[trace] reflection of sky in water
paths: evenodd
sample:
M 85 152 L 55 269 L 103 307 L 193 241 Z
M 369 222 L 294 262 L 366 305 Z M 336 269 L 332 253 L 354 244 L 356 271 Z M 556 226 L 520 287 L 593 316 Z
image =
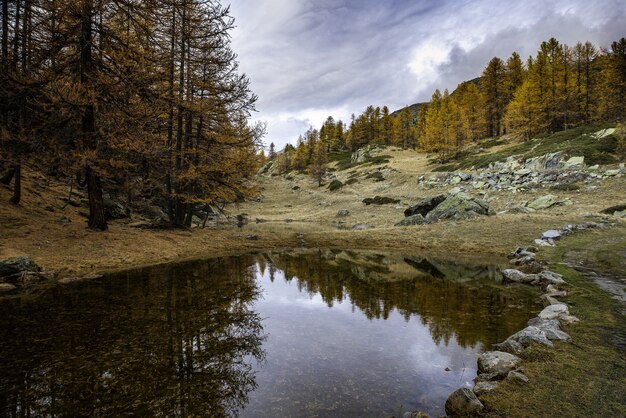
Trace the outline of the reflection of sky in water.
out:
M 263 347 L 267 354 L 266 362 L 257 367 L 257 389 L 250 394 L 250 404 L 242 413 L 243 417 L 279 416 L 388 416 L 409 410 L 424 410 L 434 414 L 442 414 L 446 396 L 460 386 L 469 385 L 476 373 L 476 356 L 480 347 L 462 349 L 453 337 L 446 346 L 443 342 L 438 345 L 434 342 L 427 327 L 416 314 L 407 321 L 395 310 L 387 319 L 368 319 L 347 297 L 330 308 L 318 293 L 311 295 L 298 289 L 297 277 L 287 283 L 283 271 L 276 270 L 274 283 L 270 281 L 269 272 L 258 276 L 263 295 L 254 308 L 263 319 L 264 332 L 269 336 Z

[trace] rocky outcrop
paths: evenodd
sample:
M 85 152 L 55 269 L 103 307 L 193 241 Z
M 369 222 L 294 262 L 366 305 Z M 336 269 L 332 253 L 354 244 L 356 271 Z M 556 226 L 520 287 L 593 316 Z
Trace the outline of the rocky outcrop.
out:
M 437 220 L 450 219 L 456 220 L 469 219 L 482 215 L 493 215 L 495 214 L 490 208 L 488 203 L 484 200 L 467 195 L 463 193 L 460 193 L 453 196 L 449 196 L 440 204 L 427 214 L 426 219 L 433 221 Z
M 427 215 L 431 211 L 434 209 L 446 199 L 446 195 L 439 195 L 434 197 L 425 199 L 410 207 L 404 211 L 405 217 L 410 217 L 418 214 L 423 217 Z
M 405 210 L 405 219 L 397 223 L 396 226 L 406 226 L 433 223 L 445 219 L 458 220 L 471 219 L 480 216 L 495 215 L 495 213 L 486 201 L 466 194 L 461 192 L 451 193 L 446 196 L 442 195 L 423 200 L 417 204 Z
M 452 418 L 457 417 L 466 417 L 479 416 L 484 409 L 484 405 L 469 388 L 464 387 L 457 390 L 450 395 L 445 404 L 445 410 L 447 415 Z

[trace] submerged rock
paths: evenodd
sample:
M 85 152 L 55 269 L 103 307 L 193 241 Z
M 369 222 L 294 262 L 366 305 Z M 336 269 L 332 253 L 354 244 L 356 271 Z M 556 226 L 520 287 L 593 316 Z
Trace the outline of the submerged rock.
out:
M 488 352 L 485 352 L 479 355 L 478 360 L 478 373 L 496 373 L 500 375 L 503 375 L 516 368 L 521 363 L 521 359 L 515 355 L 506 352 L 496 351 L 492 351 Z
M 482 413 L 484 406 L 480 400 L 476 396 L 474 392 L 468 388 L 464 387 L 455 391 L 450 395 L 445 404 L 445 408 L 446 414 L 450 417 L 465 417 L 478 416 Z

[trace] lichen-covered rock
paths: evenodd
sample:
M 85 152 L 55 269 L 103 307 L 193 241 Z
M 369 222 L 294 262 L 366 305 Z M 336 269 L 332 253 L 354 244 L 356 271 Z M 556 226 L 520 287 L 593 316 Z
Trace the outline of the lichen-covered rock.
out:
M 426 219 L 433 221 L 438 220 L 449 219 L 458 220 L 475 218 L 480 215 L 492 215 L 495 213 L 490 208 L 488 203 L 482 199 L 474 198 L 463 193 L 459 193 L 453 196 L 449 196 L 434 209 L 427 214 Z
M 496 351 L 492 351 L 488 352 L 485 352 L 479 355 L 478 360 L 478 373 L 496 373 L 500 375 L 503 375 L 516 368 L 521 363 L 521 359 L 515 355 L 506 352 Z
M 539 276 L 536 274 L 527 274 L 515 269 L 507 269 L 502 271 L 503 279 L 504 283 L 514 283 L 531 284 L 535 284 L 539 282 Z
M 512 339 L 508 339 L 501 343 L 495 344 L 493 346 L 494 350 L 506 352 L 514 355 L 518 355 L 522 354 L 524 350 L 524 346 L 523 346 L 517 341 Z
M 550 285 L 562 285 L 566 283 L 562 275 L 552 272 L 548 270 L 545 270 L 539 273 L 539 278 L 542 284 L 547 286 Z
M 36 264 L 30 257 L 24 256 L 14 257 L 2 260 L 0 260 L 0 277 L 4 277 L 16 274 L 23 272 L 37 272 L 41 270 Z
M 464 417 L 479 416 L 484 409 L 484 405 L 482 403 L 477 397 L 473 391 L 468 388 L 464 387 L 452 393 L 447 400 L 445 404 L 445 410 L 447 415 L 452 418 L 457 417 Z

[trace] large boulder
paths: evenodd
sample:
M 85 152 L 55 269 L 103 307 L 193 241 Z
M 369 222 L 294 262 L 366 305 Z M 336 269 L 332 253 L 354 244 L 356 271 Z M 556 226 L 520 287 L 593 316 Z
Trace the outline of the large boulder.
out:
M 23 272 L 37 272 L 41 270 L 36 264 L 30 257 L 26 256 L 19 256 L 21 257 L 16 257 L 0 260 L 0 277 L 10 276 L 16 274 Z
M 449 196 L 434 209 L 427 214 L 426 219 L 431 221 L 447 219 L 459 220 L 466 219 L 470 219 L 482 215 L 490 215 L 494 214 L 486 201 L 469 196 L 463 193 L 459 193 L 453 196 Z
M 457 390 L 450 395 L 445 404 L 445 408 L 446 414 L 450 417 L 465 417 L 478 416 L 482 413 L 484 406 L 474 393 L 468 388 L 464 387 Z
M 439 195 L 434 197 L 425 199 L 410 207 L 404 211 L 405 218 L 419 214 L 425 216 L 431 211 L 444 201 L 446 200 L 446 195 Z
M 496 373 L 499 375 L 506 375 L 508 372 L 517 368 L 521 362 L 521 359 L 515 355 L 506 352 L 496 351 L 491 351 L 489 352 L 485 352 L 479 355 L 478 360 L 478 373 Z

